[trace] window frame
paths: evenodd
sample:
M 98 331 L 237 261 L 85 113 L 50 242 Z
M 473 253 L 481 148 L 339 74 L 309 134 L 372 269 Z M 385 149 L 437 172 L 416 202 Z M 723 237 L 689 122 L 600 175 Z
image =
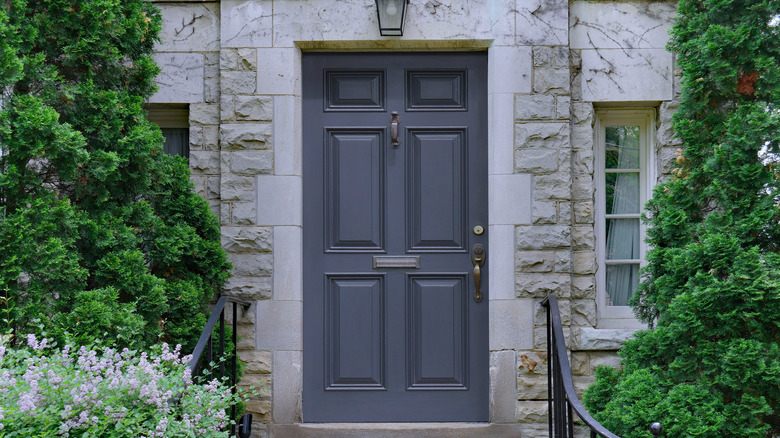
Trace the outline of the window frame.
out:
M 608 109 L 596 109 L 594 132 L 595 172 L 594 178 L 595 188 L 595 235 L 597 266 L 595 282 L 599 328 L 622 328 L 645 327 L 636 319 L 630 306 L 607 306 L 606 275 L 606 169 L 605 148 L 606 144 L 606 128 L 612 126 L 639 126 L 639 143 L 640 215 L 643 211 L 645 203 L 651 198 L 653 188 L 657 181 L 657 163 L 655 139 L 656 113 L 655 108 L 610 108 Z M 640 221 L 639 236 L 640 242 L 639 261 L 640 269 L 646 265 L 647 245 L 645 241 L 647 226 Z
M 184 145 L 185 149 L 185 155 L 175 154 L 170 154 L 184 157 L 188 162 L 190 153 L 190 144 L 189 131 L 190 127 L 189 118 L 189 104 L 147 104 L 145 108 L 147 112 L 147 120 L 157 125 L 162 130 L 169 129 L 182 130 L 186 131 L 187 140 Z

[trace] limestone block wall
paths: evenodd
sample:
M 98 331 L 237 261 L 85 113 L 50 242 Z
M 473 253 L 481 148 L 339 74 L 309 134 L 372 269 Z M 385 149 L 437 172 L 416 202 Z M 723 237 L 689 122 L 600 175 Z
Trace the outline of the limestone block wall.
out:
M 404 37 L 385 38 L 378 34 L 373 0 L 257 0 L 183 1 L 157 3 L 163 12 L 164 26 L 156 58 L 163 70 L 152 102 L 188 104 L 190 113 L 190 166 L 197 191 L 210 202 L 222 225 L 222 244 L 234 265 L 233 276 L 223 292 L 255 303 L 241 318 L 239 353 L 247 365 L 243 386 L 260 385 L 263 391 L 246 406 L 255 415 L 254 436 L 274 437 L 275 425 L 300 423 L 306 416 L 301 410 L 302 377 L 302 174 L 301 57 L 304 50 L 488 50 L 490 334 L 490 422 L 515 424 L 521 436 L 547 436 L 547 362 L 544 309 L 538 304 L 549 292 L 558 295 L 576 383 L 580 390 L 588 385 L 597 364 L 617 365 L 615 352 L 634 329 L 604 326 L 600 321 L 596 293 L 594 145 L 595 107 L 626 106 L 657 108 L 656 143 L 660 176 L 672 172 L 677 144 L 670 127 L 677 94 L 672 55 L 664 50 L 676 3 L 634 0 L 621 2 L 550 0 L 411 0 Z

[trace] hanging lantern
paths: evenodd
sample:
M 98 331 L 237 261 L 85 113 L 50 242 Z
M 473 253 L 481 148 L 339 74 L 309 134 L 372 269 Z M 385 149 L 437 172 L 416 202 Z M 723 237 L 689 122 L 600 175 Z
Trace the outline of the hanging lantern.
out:
M 377 14 L 380 34 L 383 36 L 402 36 L 405 18 L 406 8 L 410 0 L 375 0 L 377 8 Z

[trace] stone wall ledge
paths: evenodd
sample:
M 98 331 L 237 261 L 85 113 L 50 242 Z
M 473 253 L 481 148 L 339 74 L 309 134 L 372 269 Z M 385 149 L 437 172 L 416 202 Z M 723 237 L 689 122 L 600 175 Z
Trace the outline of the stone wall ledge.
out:
M 574 334 L 570 348 L 574 351 L 615 351 L 620 349 L 626 341 L 632 338 L 639 329 L 600 329 L 588 327 L 584 327 L 574 330 Z

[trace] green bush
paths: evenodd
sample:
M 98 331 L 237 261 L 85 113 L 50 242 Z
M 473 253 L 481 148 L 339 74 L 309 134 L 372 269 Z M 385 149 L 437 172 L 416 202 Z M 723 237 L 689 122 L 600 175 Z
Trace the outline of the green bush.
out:
M 162 437 L 227 437 L 226 426 L 230 423 L 229 408 L 240 401 L 222 382 L 215 380 L 201 384 L 193 384 L 187 364 L 190 357 L 180 355 L 180 345 L 171 351 L 167 344 L 156 345 L 149 355 L 126 349 L 120 351 L 109 348 L 94 350 L 69 344 L 61 349 L 49 345 L 46 339 L 38 341 L 34 335 L 27 336 L 28 348 L 8 349 L 0 342 L 0 438 L 65 436 L 109 438 Z
M 624 437 L 650 437 L 647 427 L 652 420 L 662 422 L 666 437 L 771 437 L 780 434 L 780 200 L 780 30 L 777 26 L 779 0 L 681 0 L 670 46 L 678 55 L 678 67 L 682 74 L 681 106 L 673 121 L 676 133 L 682 143 L 673 177 L 656 188 L 647 208 L 649 245 L 648 264 L 633 304 L 638 317 L 656 327 L 640 333 L 621 350 L 623 371 L 598 370 L 596 383 L 586 392 L 585 405 L 607 428 Z
M 149 346 L 161 340 L 181 344 L 190 352 L 206 321 L 205 307 L 228 278 L 229 263 L 220 245 L 219 223 L 206 202 L 194 192 L 185 159 L 163 154 L 161 130 L 146 120 L 142 104 L 155 90 L 153 79 L 159 70 L 150 57 L 161 26 L 159 12 L 151 2 L 140 0 L 10 0 L 0 5 L 0 240 L 0 307 L 5 313 L 0 330 L 40 334 L 39 327 L 45 327 L 50 336 L 61 341 L 68 336 L 81 344 L 96 341 L 121 345 Z

